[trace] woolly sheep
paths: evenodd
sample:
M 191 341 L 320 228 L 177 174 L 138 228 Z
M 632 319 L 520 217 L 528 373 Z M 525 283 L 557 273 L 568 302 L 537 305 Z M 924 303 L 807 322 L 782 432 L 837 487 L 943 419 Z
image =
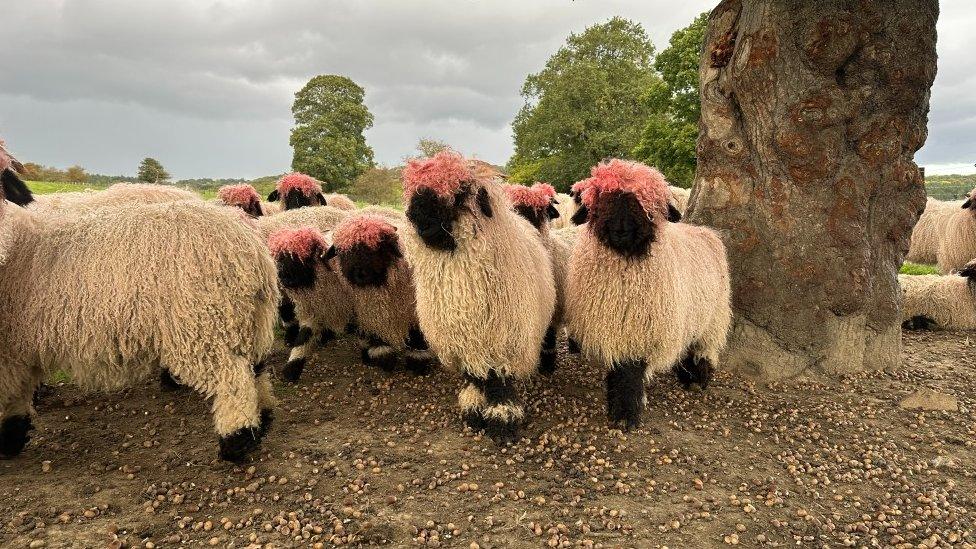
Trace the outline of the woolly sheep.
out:
M 341 210 L 348 211 L 356 210 L 357 208 L 356 204 L 347 195 L 336 193 L 332 193 L 324 195 L 327 205 Z
M 534 227 L 515 213 L 498 181 L 475 177 L 461 155 L 452 151 L 443 151 L 430 158 L 409 161 L 404 170 L 404 198 L 409 225 L 403 232 L 403 241 L 413 272 L 417 295 L 417 313 L 421 328 L 440 363 L 463 374 L 466 384 L 458 398 L 465 422 L 499 441 L 513 440 L 525 416 L 514 383 L 535 373 L 543 339 L 551 321 L 556 300 L 551 261 Z
M 333 234 L 333 244 L 326 255 L 336 267 L 346 284 L 352 300 L 361 342 L 363 362 L 390 372 L 395 366 L 398 354 L 405 354 L 407 369 L 417 374 L 427 374 L 434 362 L 434 358 L 417 320 L 415 291 L 410 267 L 405 259 L 399 237 L 399 227 L 405 226 L 406 220 L 402 213 L 388 210 L 386 217 L 373 213 L 354 214 L 342 221 Z
M 260 196 L 255 188 L 251 184 L 242 184 L 226 185 L 219 188 L 217 192 L 217 198 L 220 203 L 225 205 L 239 208 L 252 218 L 256 218 L 269 213 L 263 210 Z
M 282 228 L 271 234 L 268 244 L 277 265 L 279 282 L 285 294 L 294 306 L 294 315 L 299 327 L 297 334 L 289 338 L 291 348 L 288 360 L 282 372 L 282 377 L 288 381 L 297 381 L 304 370 L 308 359 L 318 344 L 325 344 L 344 332 L 353 331 L 354 315 L 352 299 L 345 284 L 340 280 L 338 272 L 328 266 L 325 255 L 331 244 L 323 233 L 316 227 L 307 226 L 298 228 Z
M 356 209 L 355 203 L 345 195 L 335 193 L 327 195 L 323 194 L 321 183 L 311 176 L 297 172 L 293 172 L 282 177 L 276 182 L 276 188 L 268 195 L 267 200 L 273 203 L 278 203 L 281 209 L 285 211 L 310 206 L 331 206 L 341 210 L 352 210 Z
M 557 193 L 555 207 L 559 214 L 557 218 L 551 220 L 551 228 L 556 229 L 561 229 L 573 226 L 571 220 L 577 208 L 577 204 L 571 195 L 563 193 Z
M 949 221 L 958 210 L 961 203 L 945 202 L 932 198 L 928 198 L 923 212 L 913 229 L 909 249 L 906 260 L 916 263 L 929 264 L 936 264 L 939 246 L 942 241 Z
M 957 208 L 945 224 L 944 233 L 939 243 L 937 255 L 937 264 L 940 271 L 945 274 L 962 269 L 968 262 L 976 257 L 976 189 L 974 189 L 962 204 L 961 208 Z
M 278 291 L 273 263 L 259 236 L 241 224 L 237 215 L 202 202 L 194 203 L 130 205 L 102 209 L 97 215 L 66 215 L 62 212 L 13 207 L 5 215 L 2 224 L 13 227 L 16 236 L 0 271 L 0 379 L 0 455 L 17 455 L 27 442 L 33 411 L 31 397 L 37 386 L 55 370 L 65 370 L 71 379 L 88 390 L 115 390 L 137 382 L 163 367 L 185 384 L 211 398 L 221 458 L 237 461 L 256 448 L 270 423 L 274 401 L 270 380 L 262 365 L 271 348 Z
M 146 204 L 188 201 L 203 203 L 203 199 L 195 192 L 166 185 L 138 183 L 117 183 L 101 191 L 87 191 L 56 193 L 38 197 L 29 207 L 38 212 L 42 210 L 47 212 L 64 211 L 79 214 L 127 204 Z
M 611 421 L 629 429 L 638 425 L 641 411 L 646 405 L 645 382 L 654 374 L 675 367 L 680 380 L 687 385 L 693 382 L 706 386 L 726 340 L 731 318 L 729 273 L 724 245 L 718 235 L 708 228 L 668 222 L 670 193 L 661 173 L 640 163 L 615 159 L 594 167 L 582 193 L 582 206 L 575 217 L 586 222 L 573 249 L 569 267 L 566 312 L 568 330 L 589 357 L 602 361 L 607 367 L 606 379 L 608 410 Z
M 903 292 L 903 326 L 908 329 L 932 328 L 972 330 L 976 328 L 976 260 L 968 262 L 957 274 L 943 275 L 899 275 L 898 280 Z
M 682 216 L 686 213 L 688 204 L 690 197 L 690 190 L 672 185 L 667 185 L 671 195 L 671 203 L 676 211 L 680 213 Z
M 518 185 L 506 185 L 504 189 L 516 212 L 528 221 L 538 230 L 552 262 L 553 276 L 556 292 L 555 309 L 551 325 L 543 341 L 539 368 L 541 373 L 550 374 L 555 371 L 556 361 L 556 344 L 557 332 L 562 328 L 565 299 L 565 285 L 567 268 L 572 246 L 572 238 L 563 237 L 557 238 L 551 228 L 552 221 L 561 217 L 556 205 L 556 194 L 553 187 L 545 183 L 536 183 L 529 187 Z M 568 232 L 565 236 L 571 236 L 573 232 Z

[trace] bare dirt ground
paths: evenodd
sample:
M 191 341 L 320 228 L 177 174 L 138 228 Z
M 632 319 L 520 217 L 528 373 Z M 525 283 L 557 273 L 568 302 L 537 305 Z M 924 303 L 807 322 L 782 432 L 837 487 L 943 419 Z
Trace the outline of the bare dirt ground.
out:
M 810 380 L 759 386 L 722 374 L 706 392 L 684 390 L 669 376 L 654 381 L 642 429 L 626 434 L 606 428 L 602 371 L 561 353 L 560 369 L 552 379 L 537 379 L 525 389 L 532 417 L 522 442 L 504 449 L 462 428 L 454 407 L 459 381 L 442 373 L 418 379 L 402 371 L 388 376 L 360 365 L 353 341 L 343 341 L 320 353 L 298 385 L 280 385 L 276 423 L 253 462 L 239 467 L 216 461 L 216 441 L 206 403 L 192 392 L 163 393 L 151 382 L 120 394 L 87 396 L 61 385 L 42 398 L 33 439 L 21 457 L 0 462 L 0 543 L 3 547 L 208 546 L 331 546 L 341 544 L 430 545 L 448 547 L 612 547 L 793 546 L 975 546 L 976 537 L 976 359 L 967 333 L 906 334 L 902 370 L 827 382 Z M 921 387 L 958 397 L 958 411 L 902 410 L 898 402 Z

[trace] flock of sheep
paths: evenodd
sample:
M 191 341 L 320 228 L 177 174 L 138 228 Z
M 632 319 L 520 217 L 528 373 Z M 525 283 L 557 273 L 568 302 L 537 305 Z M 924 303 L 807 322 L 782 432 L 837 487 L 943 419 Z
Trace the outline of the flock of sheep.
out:
M 674 372 L 682 384 L 707 386 L 725 343 L 731 320 L 729 268 L 722 240 L 713 230 L 680 222 L 688 195 L 668 185 L 657 169 L 616 158 L 598 165 L 565 196 L 548 185 L 512 186 L 451 150 L 408 162 L 403 172 L 404 212 L 379 206 L 361 208 L 342 194 L 324 194 L 320 182 L 299 172 L 283 176 L 265 202 L 251 185 L 226 186 L 211 202 L 190 191 L 159 185 L 117 184 L 104 191 L 33 196 L 17 174 L 23 168 L 0 147 L 0 456 L 18 455 L 29 441 L 35 389 L 56 370 L 65 371 L 75 383 L 89 389 L 118 389 L 155 375 L 165 384 L 190 387 L 211 399 L 220 457 L 237 462 L 256 448 L 270 425 L 275 402 L 270 370 L 265 366 L 280 321 L 290 356 L 277 376 L 297 383 L 317 347 L 348 334 L 359 338 L 362 363 L 390 372 L 401 362 L 414 374 L 425 375 L 443 368 L 463 377 L 458 400 L 464 422 L 501 442 L 515 439 L 526 415 L 516 384 L 532 375 L 550 375 L 557 367 L 556 340 L 565 334 L 569 348 L 605 365 L 608 418 L 614 425 L 633 429 L 646 405 L 645 383 L 660 372 Z M 948 276 L 902 276 L 906 323 L 976 329 L 976 216 L 976 198 L 955 204 L 931 200 L 914 232 L 908 260 L 937 264 Z
M 606 364 L 607 413 L 614 424 L 634 428 L 646 403 L 645 383 L 656 373 L 673 370 L 683 383 L 707 385 L 725 342 L 731 319 L 729 274 L 724 246 L 715 231 L 678 222 L 687 196 L 669 187 L 657 169 L 616 159 L 594 166 L 591 176 L 575 185 L 572 196 L 557 195 L 550 185 L 510 186 L 452 150 L 407 163 L 403 175 L 405 212 L 377 206 L 359 208 L 345 196 L 323 194 L 320 182 L 299 173 L 285 175 L 265 202 L 251 185 L 227 186 L 210 202 L 189 191 L 159 185 L 117 184 L 104 191 L 33 196 L 17 174 L 21 166 L 0 146 L 0 456 L 17 456 L 29 441 L 35 389 L 56 370 L 65 371 L 74 383 L 91 390 L 119 389 L 156 375 L 166 384 L 191 387 L 211 400 L 220 458 L 237 462 L 256 449 L 271 423 L 275 402 L 270 369 L 265 366 L 280 321 L 290 355 L 278 376 L 297 382 L 316 348 L 346 334 L 358 336 L 364 364 L 391 371 L 400 361 L 417 376 L 444 369 L 463 377 L 458 406 L 466 423 L 500 441 L 514 440 L 526 416 L 516 383 L 538 373 L 549 375 L 556 369 L 556 339 L 565 331 L 571 349 Z

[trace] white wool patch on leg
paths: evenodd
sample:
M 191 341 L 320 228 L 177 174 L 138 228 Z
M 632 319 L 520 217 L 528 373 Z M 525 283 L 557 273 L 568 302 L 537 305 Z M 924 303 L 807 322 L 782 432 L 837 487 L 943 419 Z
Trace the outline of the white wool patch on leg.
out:
M 417 361 L 428 361 L 433 360 L 434 356 L 432 351 L 427 350 L 408 350 L 406 353 L 406 358 Z
M 391 346 L 385 345 L 381 345 L 368 348 L 368 353 L 369 357 L 373 360 L 381 358 L 385 358 L 393 354 L 394 350 Z
M 484 408 L 487 403 L 486 397 L 475 385 L 468 383 L 461 391 L 458 398 L 459 406 L 463 412 L 472 411 L 476 411 Z
M 517 423 L 522 421 L 526 415 L 524 409 L 520 404 L 507 403 L 503 404 L 493 405 L 483 409 L 482 415 L 487 419 L 497 419 L 509 423 Z

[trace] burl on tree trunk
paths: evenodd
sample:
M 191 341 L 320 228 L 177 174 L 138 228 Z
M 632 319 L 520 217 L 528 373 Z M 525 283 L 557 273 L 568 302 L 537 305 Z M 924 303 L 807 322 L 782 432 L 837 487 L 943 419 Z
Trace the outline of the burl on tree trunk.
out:
M 897 276 L 913 227 L 925 204 L 924 181 L 912 155 L 925 143 L 930 90 L 936 71 L 936 0 L 724 0 L 710 15 L 700 70 L 702 110 L 696 179 L 688 217 L 692 223 L 714 226 L 725 234 L 732 273 L 735 322 L 725 359 L 726 366 L 769 379 L 790 376 L 809 370 L 831 374 L 895 366 L 900 354 L 900 296 Z

